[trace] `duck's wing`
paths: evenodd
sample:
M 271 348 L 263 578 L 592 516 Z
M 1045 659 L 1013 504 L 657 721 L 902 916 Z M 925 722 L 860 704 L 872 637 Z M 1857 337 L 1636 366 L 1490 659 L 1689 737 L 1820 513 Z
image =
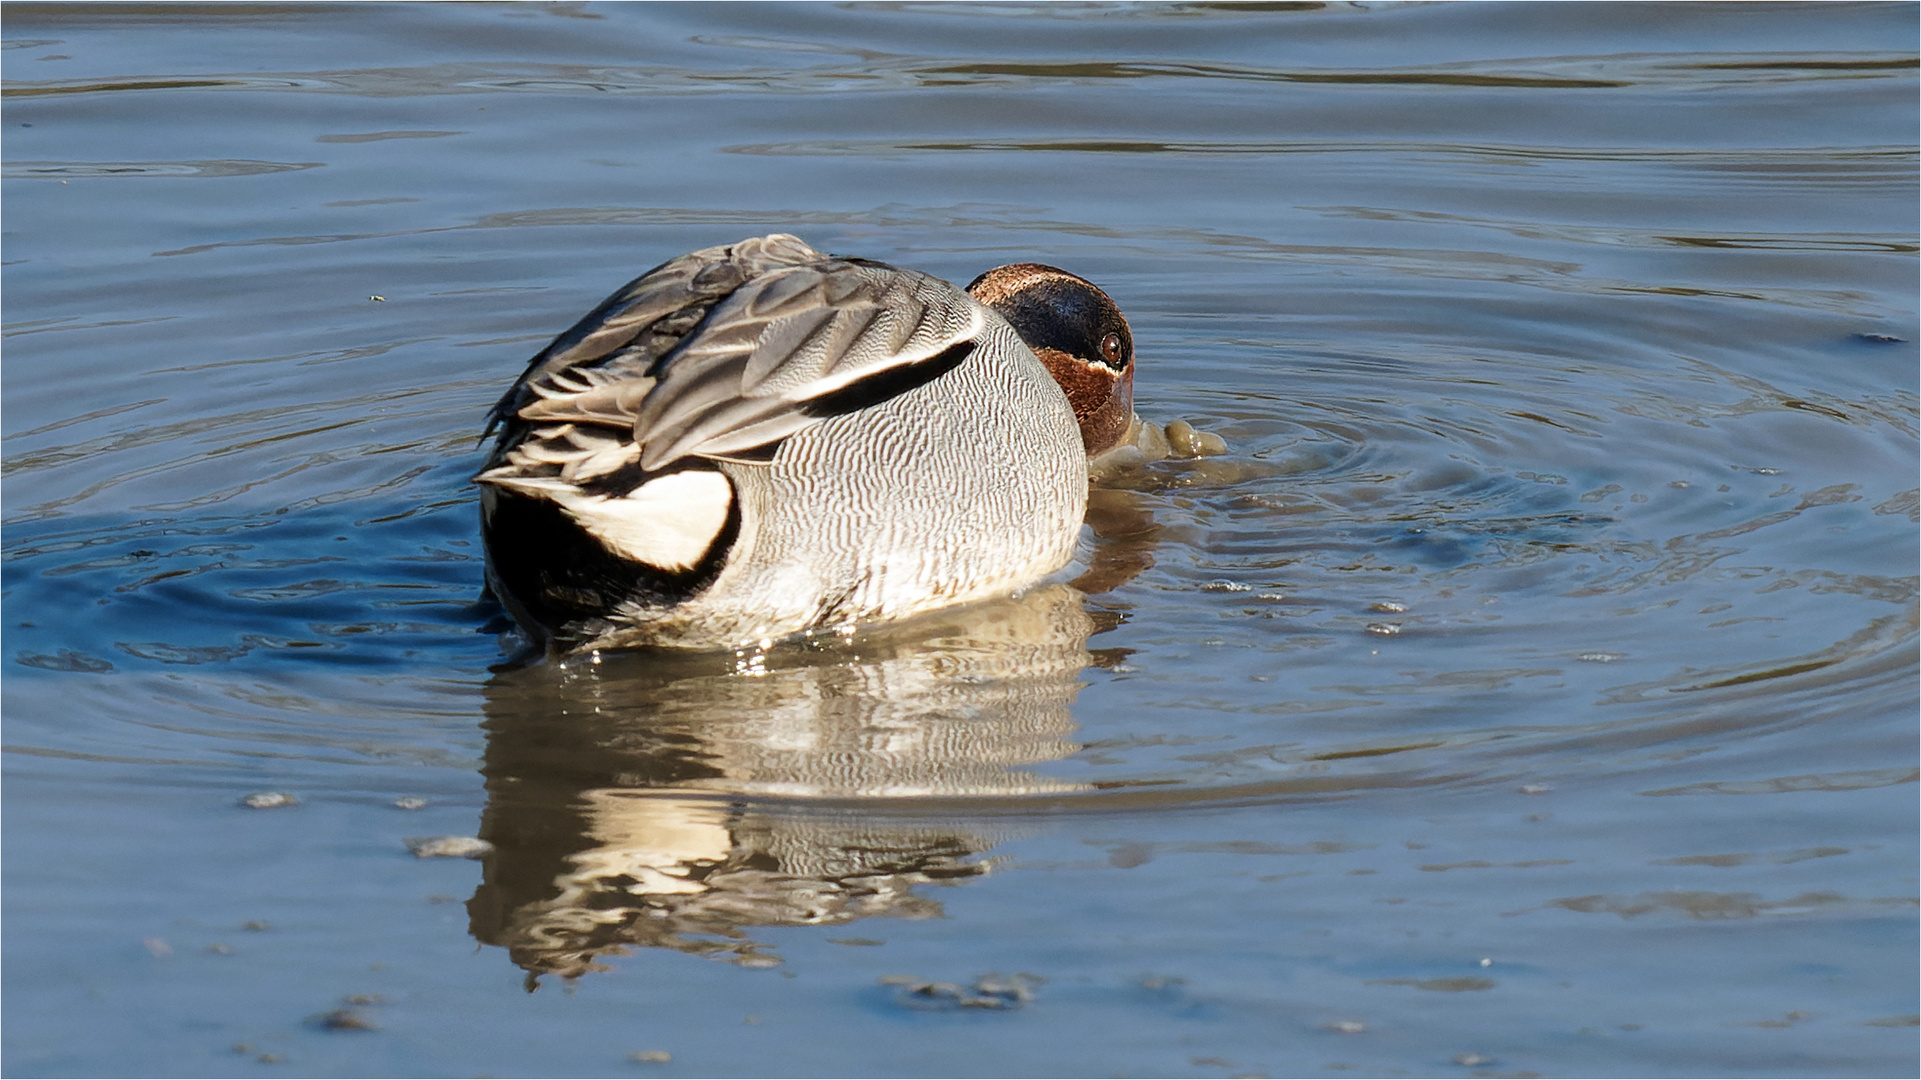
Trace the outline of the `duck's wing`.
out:
M 985 325 L 984 310 L 946 283 L 919 273 L 847 259 L 774 269 L 747 282 L 716 306 L 699 328 L 650 372 L 656 380 L 634 420 L 635 441 L 644 447 L 641 465 L 651 472 L 683 457 L 746 458 L 825 418 L 875 405 L 934 379 L 964 361 Z
M 585 412 L 595 412 L 594 403 L 578 396 L 599 388 L 621 386 L 630 396 L 637 381 L 646 380 L 652 365 L 675 347 L 709 312 L 714 305 L 751 278 L 774 269 L 817 262 L 827 258 L 792 235 L 776 234 L 684 254 L 651 270 L 622 287 L 535 356 L 521 376 L 491 411 L 487 431 L 518 418 L 523 409 L 537 402 L 573 399 Z M 624 412 L 629 425 L 634 412 L 616 407 L 603 410 L 608 421 Z
M 495 420 L 539 425 L 567 443 L 544 452 L 576 459 L 583 450 L 595 457 L 594 474 L 623 457 L 651 475 L 681 459 L 762 460 L 784 439 L 828 417 L 874 405 L 934 379 L 964 361 L 985 325 L 985 310 L 944 281 L 875 263 L 823 256 L 791 236 L 777 235 L 675 259 L 623 289 L 542 353 L 496 410 Z M 578 444 L 582 426 L 597 430 L 592 451 Z

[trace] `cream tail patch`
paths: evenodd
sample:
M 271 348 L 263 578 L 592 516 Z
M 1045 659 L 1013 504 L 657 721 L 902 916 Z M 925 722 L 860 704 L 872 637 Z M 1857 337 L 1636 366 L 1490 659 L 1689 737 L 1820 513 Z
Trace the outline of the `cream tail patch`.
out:
M 690 469 L 654 478 L 621 497 L 586 494 L 565 481 L 553 478 L 521 478 L 492 480 L 500 486 L 550 500 L 600 543 L 619 556 L 670 571 L 684 571 L 697 565 L 726 524 L 733 497 L 730 482 L 717 471 Z

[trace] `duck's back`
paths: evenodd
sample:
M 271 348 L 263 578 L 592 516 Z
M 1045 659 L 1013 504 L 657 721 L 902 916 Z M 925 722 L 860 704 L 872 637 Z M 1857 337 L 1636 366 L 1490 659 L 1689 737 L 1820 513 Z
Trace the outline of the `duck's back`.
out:
M 1000 318 L 943 281 L 874 263 L 828 258 L 791 237 L 777 235 L 685 255 L 630 283 L 541 353 L 495 410 L 502 432 L 481 476 L 490 584 L 520 622 L 563 647 L 656 644 L 722 646 L 886 619 L 1015 590 L 1055 570 L 1070 558 L 1086 498 L 1085 460 L 1075 415 L 1043 365 Z

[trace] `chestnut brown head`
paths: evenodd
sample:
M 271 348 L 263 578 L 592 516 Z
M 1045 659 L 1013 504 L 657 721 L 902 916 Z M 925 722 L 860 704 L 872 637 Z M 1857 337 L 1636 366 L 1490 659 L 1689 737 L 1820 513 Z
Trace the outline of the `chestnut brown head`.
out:
M 1120 443 L 1132 420 L 1133 339 L 1126 319 L 1105 292 L 1088 281 L 1058 268 L 1026 262 L 989 270 L 969 284 L 966 290 L 979 302 L 1000 314 L 1044 363 L 1065 392 L 1080 424 L 1085 449 L 1090 458 Z

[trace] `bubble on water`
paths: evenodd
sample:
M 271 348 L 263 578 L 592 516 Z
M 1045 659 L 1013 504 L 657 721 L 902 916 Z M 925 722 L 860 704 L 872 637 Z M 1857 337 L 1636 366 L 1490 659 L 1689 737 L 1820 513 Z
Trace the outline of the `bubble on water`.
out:
M 450 857 L 478 859 L 493 851 L 495 846 L 485 840 L 474 837 L 449 835 L 445 836 L 407 838 L 404 843 L 417 858 Z
M 1221 455 L 1227 452 L 1227 444 L 1218 434 L 1197 429 L 1190 422 L 1178 420 L 1165 425 L 1164 436 L 1169 450 L 1175 457 L 1192 458 Z
M 265 809 L 299 806 L 299 799 L 290 793 L 265 791 L 250 793 L 240 800 L 241 805 L 254 809 Z

